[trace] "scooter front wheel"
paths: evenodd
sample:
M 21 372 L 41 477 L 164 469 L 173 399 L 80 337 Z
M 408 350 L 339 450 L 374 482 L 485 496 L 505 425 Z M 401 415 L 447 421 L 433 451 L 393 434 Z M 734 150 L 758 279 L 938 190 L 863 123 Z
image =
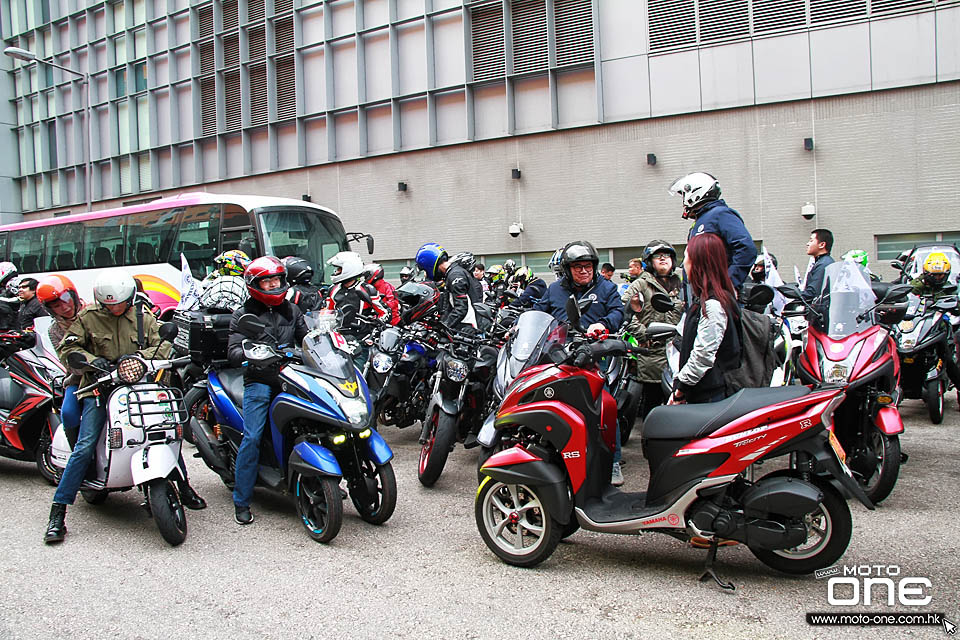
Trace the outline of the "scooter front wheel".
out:
M 898 479 L 901 462 L 901 449 L 898 436 L 885 434 L 878 429 L 872 429 L 867 435 L 867 449 L 876 458 L 876 467 L 872 474 L 861 483 L 867 497 L 875 504 L 879 503 L 890 495 Z
M 337 536 L 342 524 L 342 504 L 339 488 L 339 479 L 327 476 L 307 476 L 297 474 L 294 484 L 297 511 L 308 534 L 315 542 L 328 542 Z
M 454 445 L 457 433 L 456 424 L 456 418 L 436 408 L 430 418 L 432 423 L 427 436 L 427 441 L 421 446 L 421 450 L 418 471 L 418 478 L 422 485 L 428 487 L 433 486 L 441 475 L 450 451 Z
M 362 475 L 358 482 L 366 484 L 363 491 L 350 490 L 350 497 L 361 518 L 365 521 L 377 525 L 385 523 L 392 515 L 396 507 L 397 495 L 396 477 L 391 464 L 375 465 L 371 460 L 362 460 L 361 465 Z
M 164 540 L 172 546 L 178 546 L 186 539 L 187 527 L 185 512 L 178 493 L 172 481 L 164 478 L 150 481 L 147 488 L 150 510 Z
M 556 548 L 564 532 L 563 528 L 547 510 L 535 488 L 517 484 L 507 484 L 488 477 L 479 489 L 475 503 L 475 516 L 479 532 L 488 548 L 505 563 L 521 567 L 534 567 L 550 557 Z
M 51 448 L 52 441 L 48 431 L 44 428 L 43 433 L 39 440 L 35 454 L 37 467 L 42 477 L 51 485 L 56 486 L 59 481 L 59 474 L 58 469 L 53 465 Z
M 930 419 L 933 424 L 941 424 L 944 417 L 944 397 L 946 390 L 946 383 L 939 377 L 927 382 L 927 387 L 926 402 Z
M 109 492 L 105 490 L 81 489 L 80 492 L 85 502 L 92 505 L 99 505 L 105 502 L 109 496 Z

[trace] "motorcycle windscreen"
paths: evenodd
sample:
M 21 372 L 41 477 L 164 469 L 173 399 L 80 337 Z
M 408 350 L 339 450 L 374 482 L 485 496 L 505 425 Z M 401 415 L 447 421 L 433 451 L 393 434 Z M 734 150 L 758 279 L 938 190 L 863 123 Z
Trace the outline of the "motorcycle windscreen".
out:
M 324 376 L 341 380 L 352 380 L 355 374 L 354 364 L 345 341 L 337 333 L 336 336 L 342 344 L 337 344 L 333 334 L 328 332 L 312 331 L 304 337 L 301 348 L 303 360 L 305 365 L 323 372 Z
M 826 267 L 821 295 L 821 311 L 824 315 L 823 324 L 825 331 L 831 339 L 842 339 L 866 329 L 873 325 L 872 314 L 866 313 L 876 303 L 876 297 L 869 284 L 869 278 L 858 264 L 848 261 L 839 261 Z
M 566 332 L 562 330 L 560 322 L 550 315 L 543 311 L 526 311 L 520 315 L 515 326 L 515 334 L 510 346 L 510 380 L 514 378 L 525 368 L 539 363 L 540 355 L 548 351 L 550 345 L 557 343 L 564 344 L 566 337 Z

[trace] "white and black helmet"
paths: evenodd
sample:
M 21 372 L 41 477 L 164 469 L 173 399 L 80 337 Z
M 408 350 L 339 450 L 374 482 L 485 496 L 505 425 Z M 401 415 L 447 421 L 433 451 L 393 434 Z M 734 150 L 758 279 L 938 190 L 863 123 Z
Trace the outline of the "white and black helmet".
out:
M 126 272 L 102 273 L 97 279 L 93 287 L 93 298 L 102 305 L 111 305 L 132 302 L 137 290 L 136 283 L 133 277 Z
M 668 192 L 672 195 L 680 195 L 683 202 L 683 218 L 696 217 L 696 212 L 702 205 L 719 198 L 721 192 L 719 184 L 716 178 L 706 172 L 694 172 L 678 179 L 670 187 Z
M 326 262 L 327 265 L 334 267 L 335 271 L 331 279 L 334 284 L 336 284 L 360 278 L 364 271 L 364 264 L 361 256 L 357 252 L 343 251 L 335 255 Z
M 0 290 L 12 282 L 18 275 L 17 267 L 11 262 L 0 262 Z

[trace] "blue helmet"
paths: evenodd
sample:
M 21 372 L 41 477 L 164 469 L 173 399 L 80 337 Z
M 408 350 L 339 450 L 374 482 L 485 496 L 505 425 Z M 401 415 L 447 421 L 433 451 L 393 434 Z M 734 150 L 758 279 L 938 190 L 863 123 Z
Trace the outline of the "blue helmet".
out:
M 428 243 L 421 246 L 416 255 L 415 262 L 422 270 L 426 272 L 428 279 L 436 282 L 443 275 L 438 272 L 439 265 L 445 261 L 448 255 L 445 249 L 440 245 L 436 243 Z
M 555 251 L 548 264 L 548 266 L 555 275 L 558 280 L 563 277 L 563 272 L 560 263 L 563 252 L 563 247 Z

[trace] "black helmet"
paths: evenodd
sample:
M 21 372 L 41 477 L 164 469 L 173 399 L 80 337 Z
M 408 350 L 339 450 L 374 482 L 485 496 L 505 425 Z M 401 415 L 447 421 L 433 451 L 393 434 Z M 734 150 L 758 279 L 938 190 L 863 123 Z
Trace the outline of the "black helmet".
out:
M 401 319 L 404 324 L 408 324 L 421 320 L 425 317 L 437 311 L 441 296 L 440 292 L 434 287 L 424 283 L 407 282 L 396 289 L 396 296 L 404 308 L 402 312 Z
M 674 248 L 669 242 L 662 240 L 652 240 L 644 249 L 642 255 L 642 259 L 645 269 L 653 273 L 654 271 L 652 263 L 652 259 L 655 254 L 662 253 L 668 253 L 672 259 L 673 267 L 676 267 L 677 258 L 677 254 Z
M 590 242 L 581 240 L 572 242 L 568 244 L 562 249 L 562 253 L 560 259 L 560 265 L 566 278 L 572 283 L 571 266 L 574 262 L 589 261 L 592 263 L 594 271 L 594 279 L 598 277 L 597 268 L 599 264 L 599 256 L 596 250 Z
M 453 256 L 450 260 L 453 263 L 459 264 L 461 266 L 469 272 L 471 272 L 476 264 L 476 257 L 470 252 L 462 252 Z
M 284 266 L 286 267 L 288 281 L 292 284 L 309 284 L 313 277 L 314 273 L 313 267 L 304 258 L 293 256 L 289 256 L 283 259 Z

